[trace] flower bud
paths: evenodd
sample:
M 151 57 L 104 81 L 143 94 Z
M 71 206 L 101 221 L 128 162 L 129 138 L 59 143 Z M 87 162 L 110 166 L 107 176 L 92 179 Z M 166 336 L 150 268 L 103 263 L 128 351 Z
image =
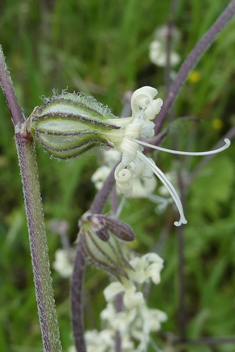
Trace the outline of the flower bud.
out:
M 43 147 L 52 155 L 60 159 L 74 158 L 95 147 L 100 146 L 115 147 L 109 138 L 109 133 L 120 129 L 121 128 L 112 122 L 115 117 L 108 108 L 97 102 L 94 98 L 79 94 L 74 94 L 66 93 L 58 96 L 54 96 L 43 105 L 35 108 L 26 123 L 26 129 L 31 132 Z
M 123 280 L 123 277 L 128 278 L 127 271 L 133 270 L 132 268 L 124 256 L 123 251 L 125 251 L 125 245 L 123 241 L 131 241 L 135 239 L 132 229 L 126 224 L 118 220 L 109 218 L 107 215 L 92 214 L 87 211 L 82 217 L 79 223 L 81 229 L 79 235 L 79 240 L 85 253 L 89 258 L 93 264 L 107 271 L 121 281 Z

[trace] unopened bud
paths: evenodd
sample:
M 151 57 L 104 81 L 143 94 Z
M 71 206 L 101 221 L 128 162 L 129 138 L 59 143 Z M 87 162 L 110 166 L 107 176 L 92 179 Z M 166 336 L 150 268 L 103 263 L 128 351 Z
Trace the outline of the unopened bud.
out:
M 92 214 L 88 212 L 84 214 L 79 223 L 81 229 L 79 235 L 79 240 L 85 253 L 90 259 L 93 264 L 107 271 L 121 281 L 123 280 L 123 277 L 128 278 L 127 270 L 133 270 L 123 254 L 127 249 L 126 245 L 126 249 L 124 241 L 133 241 L 135 238 L 133 231 L 129 226 L 116 219 L 112 219 L 105 215 Z

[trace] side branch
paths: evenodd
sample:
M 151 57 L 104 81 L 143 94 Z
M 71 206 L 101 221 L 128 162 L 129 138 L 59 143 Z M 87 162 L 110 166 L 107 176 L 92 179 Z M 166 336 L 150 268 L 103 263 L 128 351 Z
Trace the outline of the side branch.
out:
M 75 345 L 78 352 L 86 352 L 86 348 L 84 336 L 83 315 L 82 292 L 82 286 L 84 277 L 85 267 L 85 255 L 79 243 L 78 243 L 74 266 L 74 270 L 72 276 L 70 297 L 71 301 L 71 315 L 73 335 Z M 97 214 L 102 213 L 104 207 L 115 182 L 114 177 L 114 171 L 117 165 L 116 164 L 108 177 L 104 182 L 103 186 L 97 194 L 91 206 L 91 212 Z
M 229 22 L 235 14 L 235 0 L 233 0 L 227 7 L 212 26 L 197 44 L 190 54 L 181 67 L 177 76 L 175 80 L 172 84 L 169 90 L 160 113 L 159 113 L 155 123 L 155 134 L 158 134 L 161 129 L 162 125 L 169 110 L 179 93 L 189 73 L 195 66 L 198 62 L 202 56 L 214 41 L 219 34 L 223 29 Z

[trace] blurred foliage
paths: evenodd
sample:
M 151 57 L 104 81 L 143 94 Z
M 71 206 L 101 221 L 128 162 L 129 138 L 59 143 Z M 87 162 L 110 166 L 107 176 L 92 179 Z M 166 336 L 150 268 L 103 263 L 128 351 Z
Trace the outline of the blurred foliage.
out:
M 149 0 L 121 0 L 117 1 L 103 0 L 0 0 L 0 27 L 1 41 L 17 95 L 27 117 L 34 107 L 41 104 L 40 96 L 52 95 L 52 89 L 84 92 L 93 95 L 100 101 L 110 106 L 116 115 L 120 115 L 122 108 L 122 99 L 125 92 L 146 85 L 158 87 L 160 97 L 165 98 L 164 70 L 149 63 L 148 49 L 156 28 L 167 23 L 171 0 Z M 235 241 L 234 144 L 230 149 L 216 157 L 199 173 L 188 190 L 186 208 L 188 224 L 185 228 L 185 259 L 187 322 L 188 337 L 193 338 L 205 336 L 233 336 L 235 329 Z M 0 262 L 0 344 L 2 352 L 33 352 L 42 349 L 34 291 L 26 224 L 17 157 L 13 139 L 14 131 L 4 97 L 0 91 L 1 116 L 0 121 L 0 245 L 1 249 Z M 177 135 L 179 150 L 209 150 L 235 123 L 234 101 L 235 97 L 235 58 L 234 54 L 235 38 L 235 20 L 232 20 L 201 60 L 196 68 L 201 79 L 187 81 L 175 105 L 176 116 L 194 116 L 201 119 L 201 123 L 176 124 L 173 133 Z M 152 288 L 149 297 L 149 306 L 159 308 L 168 314 L 168 320 L 163 326 L 163 330 L 178 333 L 177 309 L 178 305 L 178 262 L 177 233 L 172 221 L 178 216 L 171 205 L 161 216 L 155 211 L 156 205 L 147 200 L 127 199 L 120 218 L 134 228 L 137 239 L 135 250 L 144 254 L 155 249 L 165 260 L 161 284 Z M 53 218 L 66 219 L 70 225 L 69 234 L 72 243 L 76 238 L 78 219 L 90 206 L 95 194 L 95 189 L 90 178 L 98 166 L 97 155 L 91 155 L 66 163 L 58 162 L 38 148 L 38 163 L 51 263 L 53 262 L 55 250 L 61 246 L 60 239 L 50 230 L 48 223 Z M 228 0 L 178 0 L 175 22 L 181 34 L 181 40 L 177 50 L 183 61 L 197 42 L 228 4 Z M 109 281 L 106 273 L 89 267 L 86 274 L 84 300 L 85 322 L 87 329 L 100 328 L 99 314 L 105 305 L 102 291 Z M 69 281 L 52 271 L 62 343 L 65 352 L 72 343 L 69 310 Z M 176 164 L 172 156 L 161 153 L 157 156 L 158 165 L 166 172 L 173 170 Z M 189 158 L 177 159 L 178 168 L 190 173 L 201 158 Z M 217 346 L 214 351 L 229 352 L 235 351 L 235 345 L 225 344 Z M 208 346 L 187 347 L 187 351 L 212 351 Z M 152 337 L 158 346 L 165 348 L 156 333 Z M 167 136 L 164 146 L 171 146 L 171 136 Z

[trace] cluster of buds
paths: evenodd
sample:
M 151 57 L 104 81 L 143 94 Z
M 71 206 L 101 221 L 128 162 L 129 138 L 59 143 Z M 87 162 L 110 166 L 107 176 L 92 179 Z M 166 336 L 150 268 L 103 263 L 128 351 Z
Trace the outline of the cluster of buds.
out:
M 163 103 L 160 98 L 154 99 L 158 92 L 155 88 L 149 87 L 142 87 L 134 92 L 131 99 L 132 116 L 125 118 L 118 118 L 114 116 L 108 108 L 97 102 L 94 98 L 86 96 L 82 94 L 74 94 L 64 93 L 58 96 L 54 96 L 46 102 L 43 106 L 35 108 L 33 112 L 23 126 L 23 131 L 32 134 L 51 155 L 59 159 L 67 159 L 76 157 L 90 150 L 101 146 L 118 150 L 122 155 L 121 163 L 117 167 L 115 173 L 115 178 L 117 187 L 121 193 L 128 197 L 132 196 L 133 188 L 133 180 L 136 178 L 152 178 L 154 174 L 158 177 L 163 184 L 168 190 L 175 203 L 180 215 L 180 220 L 175 222 L 176 227 L 187 223 L 184 213 L 181 201 L 173 185 L 155 163 L 152 159 L 146 157 L 142 152 L 144 146 L 174 154 L 185 155 L 207 155 L 217 153 L 227 148 L 230 144 L 229 140 L 225 138 L 225 145 L 219 149 L 207 152 L 200 152 L 196 153 L 175 151 L 163 148 L 143 142 L 141 138 L 149 138 L 154 136 L 154 119 L 159 112 Z

